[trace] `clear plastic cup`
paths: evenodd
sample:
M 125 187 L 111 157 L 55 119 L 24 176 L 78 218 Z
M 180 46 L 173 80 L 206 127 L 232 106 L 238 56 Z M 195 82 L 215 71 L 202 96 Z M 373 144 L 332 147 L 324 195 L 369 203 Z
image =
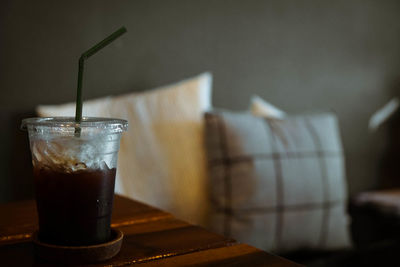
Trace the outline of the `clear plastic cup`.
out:
M 61 245 L 89 245 L 103 243 L 109 241 L 112 208 L 113 204 L 115 180 L 118 154 L 122 132 L 126 131 L 128 124 L 125 120 L 105 118 L 84 117 L 81 123 L 77 124 L 72 117 L 54 117 L 52 118 L 31 118 L 23 120 L 21 128 L 28 130 L 32 159 L 36 200 L 39 219 L 39 239 L 43 242 Z

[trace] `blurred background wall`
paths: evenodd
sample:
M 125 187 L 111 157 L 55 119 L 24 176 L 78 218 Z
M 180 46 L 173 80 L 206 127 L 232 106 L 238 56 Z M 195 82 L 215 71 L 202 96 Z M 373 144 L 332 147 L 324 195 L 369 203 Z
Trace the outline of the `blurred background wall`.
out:
M 290 113 L 324 110 L 334 110 L 339 116 L 346 157 L 348 182 L 351 194 L 375 187 L 379 181 L 378 169 L 386 141 L 386 127 L 375 133 L 368 132 L 367 125 L 370 115 L 393 96 L 398 94 L 400 71 L 400 1 L 370 1 L 364 0 L 318 1 L 278 0 L 274 1 L 248 0 L 214 1 L 210 0 L 182 1 L 163 0 L 121 1 L 92 0 L 80 1 L 53 1 L 3 0 L 0 4 L 0 122 L 2 127 L 0 139 L 0 202 L 30 197 L 33 193 L 26 133 L 18 130 L 21 118 L 32 115 L 36 105 L 61 103 L 75 99 L 78 59 L 81 53 L 122 25 L 128 27 L 128 33 L 88 61 L 84 81 L 84 95 L 85 99 L 136 91 L 141 91 L 173 82 L 208 70 L 214 74 L 213 105 L 219 107 L 240 110 L 247 109 L 251 95 L 256 94 Z

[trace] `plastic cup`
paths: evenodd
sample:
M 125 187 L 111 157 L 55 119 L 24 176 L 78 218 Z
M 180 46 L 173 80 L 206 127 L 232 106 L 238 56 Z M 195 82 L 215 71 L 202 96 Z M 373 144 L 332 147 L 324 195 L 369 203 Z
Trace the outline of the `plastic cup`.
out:
M 72 117 L 54 117 L 52 118 L 35 118 L 23 119 L 21 128 L 28 130 L 32 159 L 36 200 L 39 222 L 39 239 L 43 242 L 53 244 L 74 246 L 100 244 L 110 240 L 110 230 L 118 152 L 122 133 L 127 130 L 128 121 L 117 119 L 84 117 L 78 125 Z M 78 137 L 74 131 L 80 127 L 80 134 Z

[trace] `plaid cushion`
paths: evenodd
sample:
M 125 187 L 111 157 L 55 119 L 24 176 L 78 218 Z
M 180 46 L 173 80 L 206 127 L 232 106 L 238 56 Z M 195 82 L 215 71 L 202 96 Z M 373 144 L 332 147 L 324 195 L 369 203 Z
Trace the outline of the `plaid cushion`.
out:
M 348 220 L 346 213 L 347 192 L 345 180 L 343 152 L 336 117 L 330 113 L 294 116 L 281 121 L 269 120 L 246 113 L 223 111 L 205 113 L 206 131 L 206 142 L 210 175 L 211 207 L 211 228 L 220 233 L 265 250 L 280 252 L 287 252 L 299 249 L 334 249 L 349 247 Z

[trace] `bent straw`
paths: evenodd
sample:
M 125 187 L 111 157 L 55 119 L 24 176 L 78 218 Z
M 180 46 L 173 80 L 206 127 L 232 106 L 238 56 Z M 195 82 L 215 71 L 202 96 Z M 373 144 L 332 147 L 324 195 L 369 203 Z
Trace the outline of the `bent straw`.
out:
M 87 59 L 106 46 L 125 33 L 128 30 L 124 27 L 122 27 L 116 31 L 106 38 L 88 50 L 83 53 L 79 59 L 78 74 L 77 94 L 76 99 L 76 103 L 75 122 L 79 124 L 82 120 L 82 104 L 83 106 L 82 97 L 82 84 L 84 67 L 84 63 L 86 59 Z M 75 127 L 75 134 L 79 136 L 80 134 L 80 127 Z

